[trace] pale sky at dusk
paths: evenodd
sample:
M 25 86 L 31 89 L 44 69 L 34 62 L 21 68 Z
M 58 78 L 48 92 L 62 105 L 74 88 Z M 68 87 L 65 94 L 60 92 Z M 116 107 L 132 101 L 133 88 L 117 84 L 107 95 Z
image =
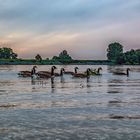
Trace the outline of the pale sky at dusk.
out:
M 125 46 L 125 50 L 134 49 L 140 49 L 140 0 L 0 0 L 0 40 L 1 44 L 8 44 L 8 46 L 14 49 L 19 55 L 19 57 L 28 58 L 33 58 L 37 53 L 41 54 L 44 58 L 59 54 L 59 52 L 65 49 L 69 52 L 72 57 L 76 59 L 106 59 L 106 50 L 109 43 L 118 41 Z

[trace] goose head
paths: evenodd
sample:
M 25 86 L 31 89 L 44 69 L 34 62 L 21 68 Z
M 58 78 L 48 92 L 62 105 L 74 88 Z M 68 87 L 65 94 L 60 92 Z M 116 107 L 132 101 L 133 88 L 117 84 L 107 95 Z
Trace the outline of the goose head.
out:
M 130 68 L 127 68 L 126 71 L 128 73 L 126 73 L 128 77 L 129 75 Z
M 62 70 L 60 71 L 65 72 L 65 69 L 63 68 L 60 69 Z
M 37 66 L 33 66 L 33 68 L 37 68 Z
M 33 66 L 33 69 L 37 69 L 37 66 Z
M 91 69 L 89 68 L 87 68 L 87 76 L 90 76 Z
M 75 72 L 76 73 L 78 72 L 76 71 L 80 68 L 76 67 L 74 68 Z
M 99 74 L 102 69 L 100 66 L 97 71 Z
M 51 71 L 51 75 L 54 76 L 54 70 L 57 69 L 56 66 L 52 66 Z
M 61 76 L 63 76 L 63 74 L 65 71 L 65 69 L 63 68 L 61 68 L 60 73 Z
M 53 71 L 54 70 L 58 68 L 56 66 L 52 66 Z

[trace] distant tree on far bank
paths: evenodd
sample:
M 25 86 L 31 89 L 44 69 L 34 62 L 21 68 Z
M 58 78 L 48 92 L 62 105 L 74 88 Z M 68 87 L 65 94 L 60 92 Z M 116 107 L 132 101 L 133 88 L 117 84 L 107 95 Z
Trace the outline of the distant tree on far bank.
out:
M 123 55 L 123 46 L 119 43 L 116 42 L 114 43 L 109 44 L 109 45 L 107 49 L 107 56 L 108 60 L 113 61 L 111 62 L 116 62 L 118 58 L 119 57 Z
M 53 58 L 51 59 L 56 60 L 63 60 L 61 61 L 65 60 L 63 61 L 68 60 L 72 60 L 72 58 L 68 53 L 66 50 L 64 50 L 58 55 L 60 56 L 53 56 Z
M 123 46 L 119 43 L 112 43 L 108 46 L 107 53 L 107 57 L 109 61 L 111 61 L 115 64 L 133 64 L 131 65 L 136 64 L 140 64 L 140 49 L 136 50 L 132 49 L 131 50 L 124 53 L 123 52 Z
M 11 48 L 3 47 L 4 48 L 0 48 L 0 59 L 16 59 L 18 55 L 16 53 L 15 54 Z
M 40 54 L 37 54 L 35 57 L 36 60 L 38 61 L 42 61 L 42 58 Z
M 126 64 L 140 64 L 140 49 L 136 50 L 132 49 L 131 50 L 124 53 L 124 57 Z

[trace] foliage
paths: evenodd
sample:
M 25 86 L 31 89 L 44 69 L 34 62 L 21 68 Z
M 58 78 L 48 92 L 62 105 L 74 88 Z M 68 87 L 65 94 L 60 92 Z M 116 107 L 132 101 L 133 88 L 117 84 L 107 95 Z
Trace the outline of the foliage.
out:
M 16 53 L 15 54 L 11 48 L 2 47 L 4 48 L 0 48 L 0 59 L 16 59 L 18 55 Z
M 52 60 L 53 59 L 54 60 L 67 61 L 72 60 L 71 56 L 68 54 L 66 50 L 62 51 L 59 55 L 60 56 L 53 56 Z
M 37 54 L 35 57 L 36 60 L 38 61 L 42 61 L 42 58 L 40 54 Z
M 131 49 L 133 50 L 128 51 L 125 53 L 124 54 L 125 63 L 130 64 L 140 64 L 140 50 L 135 50 Z
M 111 62 L 116 62 L 117 58 L 123 54 L 123 46 L 121 44 L 114 42 L 116 43 L 113 43 L 109 44 L 108 48 L 107 49 L 107 56 L 108 60 L 113 61 Z
M 140 64 L 140 50 L 136 50 L 132 49 L 131 50 L 124 53 L 123 52 L 123 46 L 121 44 L 117 43 L 113 43 L 109 45 L 107 50 L 107 54 L 108 60 L 109 60 L 116 64 L 133 64 L 131 65 L 136 64 Z

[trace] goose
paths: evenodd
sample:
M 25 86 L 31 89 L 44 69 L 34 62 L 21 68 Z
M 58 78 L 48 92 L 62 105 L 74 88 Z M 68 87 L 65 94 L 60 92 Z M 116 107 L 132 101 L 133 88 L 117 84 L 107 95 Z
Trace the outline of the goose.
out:
M 38 71 L 38 74 L 51 74 L 51 72 L 49 71 Z
M 37 73 L 38 77 L 41 78 L 51 78 L 55 76 L 54 70 L 57 69 L 55 66 L 52 66 L 51 71 L 50 73 Z
M 81 78 L 86 78 L 90 77 L 90 75 L 91 69 L 89 67 L 86 72 L 87 73 L 76 73 L 72 76 L 74 77 Z
M 30 71 L 20 71 L 18 74 L 19 76 L 24 77 L 31 77 L 31 76 L 36 74 L 36 70 L 37 66 L 33 66 L 32 70 Z
M 75 67 L 74 70 L 74 72 L 70 71 L 65 71 L 64 74 L 66 74 L 73 75 L 77 73 L 78 67 Z
M 64 67 L 63 69 L 62 67 L 60 70 L 60 73 L 54 73 L 55 76 L 63 76 L 63 75 L 65 71 Z
M 116 72 L 118 71 L 112 73 L 115 75 L 124 75 L 129 76 L 129 74 L 130 68 L 127 68 L 126 71 L 126 73 L 122 72 Z
M 101 75 L 100 71 L 103 69 L 100 67 L 96 70 L 95 68 L 95 70 L 91 70 L 91 75 Z

